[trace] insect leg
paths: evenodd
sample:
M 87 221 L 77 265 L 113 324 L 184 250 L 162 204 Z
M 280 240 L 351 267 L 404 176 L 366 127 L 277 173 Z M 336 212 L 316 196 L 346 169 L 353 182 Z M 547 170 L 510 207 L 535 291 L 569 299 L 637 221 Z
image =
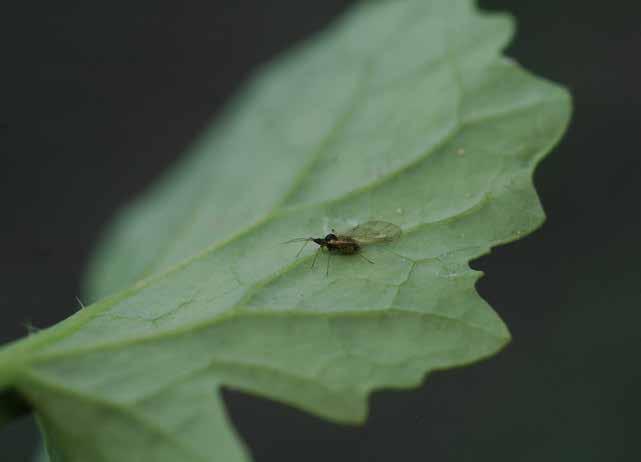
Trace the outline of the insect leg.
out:
M 319 247 L 314 256 L 311 267 L 312 269 L 314 266 L 319 253 L 322 249 L 322 247 Z
M 327 252 L 327 260 L 326 273 L 326 277 L 328 276 L 329 272 L 329 268 L 331 256 L 330 252 Z
M 372 264 L 374 264 L 374 261 L 373 261 L 366 257 L 361 253 L 358 253 L 359 256 L 368 262 Z
M 306 240 L 296 255 L 296 258 L 298 258 L 298 257 L 302 252 L 306 245 L 308 244 L 309 240 Z

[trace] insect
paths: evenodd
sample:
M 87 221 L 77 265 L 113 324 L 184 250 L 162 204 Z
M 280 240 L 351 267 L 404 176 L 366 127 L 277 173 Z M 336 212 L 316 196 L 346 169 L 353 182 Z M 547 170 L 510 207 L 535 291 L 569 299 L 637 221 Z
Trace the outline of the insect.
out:
M 394 224 L 382 221 L 370 221 L 361 224 L 344 233 L 337 234 L 335 230 L 323 237 L 319 238 L 307 237 L 309 238 L 297 238 L 290 240 L 284 243 L 305 242 L 296 255 L 298 257 L 309 241 L 316 243 L 319 247 L 312 262 L 312 269 L 319 253 L 324 247 L 328 252 L 326 275 L 329 273 L 330 254 L 335 253 L 343 255 L 352 255 L 356 254 L 373 265 L 374 262 L 360 253 L 361 247 L 365 245 L 392 241 L 398 238 L 401 233 L 401 228 Z

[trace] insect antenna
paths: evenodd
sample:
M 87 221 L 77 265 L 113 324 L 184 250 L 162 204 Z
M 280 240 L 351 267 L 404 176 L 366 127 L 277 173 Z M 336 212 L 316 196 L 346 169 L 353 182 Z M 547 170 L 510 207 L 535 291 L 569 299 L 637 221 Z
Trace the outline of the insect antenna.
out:
M 304 243 L 299 250 L 296 255 L 296 258 L 298 258 L 300 254 L 301 254 L 303 250 L 309 242 L 309 239 L 305 239 L 305 241 Z
M 300 237 L 302 238 L 296 238 L 280 243 L 283 244 L 287 244 L 297 242 L 309 241 L 312 239 L 310 238 L 306 238 Z
M 297 242 L 304 242 L 304 243 L 297 253 L 296 256 L 297 259 L 308 243 L 308 242 L 312 240 L 311 238 L 295 238 L 281 243 L 283 244 L 287 244 Z

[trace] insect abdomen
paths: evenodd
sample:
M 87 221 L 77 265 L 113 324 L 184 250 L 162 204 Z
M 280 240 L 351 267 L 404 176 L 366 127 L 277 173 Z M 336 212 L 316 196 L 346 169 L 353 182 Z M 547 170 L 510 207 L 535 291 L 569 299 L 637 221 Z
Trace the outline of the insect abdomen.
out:
M 353 254 L 359 251 L 359 245 L 356 243 L 349 243 L 349 244 L 342 246 L 338 249 L 341 254 Z

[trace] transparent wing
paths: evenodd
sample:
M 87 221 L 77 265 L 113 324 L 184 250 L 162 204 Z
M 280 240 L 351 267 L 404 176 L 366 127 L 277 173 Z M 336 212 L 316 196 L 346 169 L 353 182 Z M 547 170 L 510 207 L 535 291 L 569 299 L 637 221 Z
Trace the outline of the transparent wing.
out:
M 363 223 L 355 227 L 345 235 L 352 238 L 363 244 L 392 241 L 398 238 L 402 232 L 400 227 L 392 223 L 381 221 L 368 221 L 370 222 Z

